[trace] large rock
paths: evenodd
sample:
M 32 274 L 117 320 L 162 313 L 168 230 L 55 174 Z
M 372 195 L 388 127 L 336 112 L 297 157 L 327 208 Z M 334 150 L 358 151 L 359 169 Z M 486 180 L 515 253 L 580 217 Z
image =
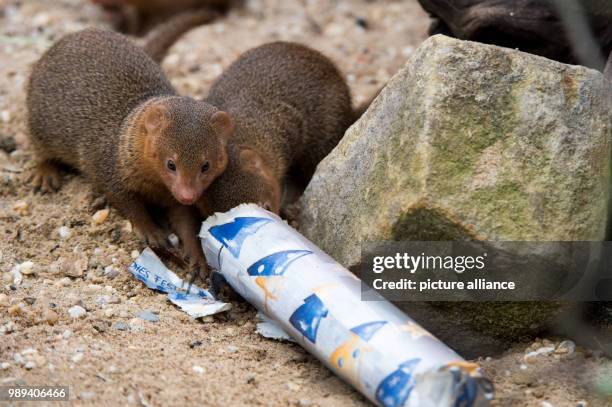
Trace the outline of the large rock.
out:
M 351 267 L 359 263 L 361 242 L 387 240 L 451 240 L 473 238 L 480 240 L 599 240 L 604 238 L 608 192 L 611 125 L 610 92 L 602 73 L 582 67 L 566 65 L 509 49 L 457 40 L 438 35 L 426 40 L 407 65 L 395 75 L 361 119 L 349 129 L 341 142 L 320 164 L 302 199 L 301 227 L 303 233 L 345 266 Z
M 453 39 L 438 35 L 425 41 L 409 62 L 389 83 L 362 118 L 352 126 L 335 150 L 321 162 L 302 199 L 300 222 L 302 232 L 343 265 L 353 268 L 359 264 L 361 243 L 367 241 L 398 240 L 602 240 L 605 234 L 610 164 L 611 108 L 609 87 L 601 73 L 583 67 L 566 65 L 514 50 Z M 521 303 L 506 306 L 478 304 L 474 307 L 452 307 L 467 318 L 479 317 L 477 329 L 513 337 L 542 326 L 556 306 Z M 477 310 L 471 317 L 465 308 Z

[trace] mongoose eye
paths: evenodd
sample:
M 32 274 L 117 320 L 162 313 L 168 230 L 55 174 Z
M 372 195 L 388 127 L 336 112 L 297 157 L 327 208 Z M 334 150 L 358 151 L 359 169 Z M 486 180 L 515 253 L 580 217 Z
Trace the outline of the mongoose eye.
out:
M 174 161 L 172 160 L 168 160 L 167 163 L 167 168 L 171 171 L 173 172 L 176 171 L 176 165 Z
M 208 161 L 204 163 L 201 168 L 201 172 L 205 172 L 209 170 L 210 166 L 209 162 Z

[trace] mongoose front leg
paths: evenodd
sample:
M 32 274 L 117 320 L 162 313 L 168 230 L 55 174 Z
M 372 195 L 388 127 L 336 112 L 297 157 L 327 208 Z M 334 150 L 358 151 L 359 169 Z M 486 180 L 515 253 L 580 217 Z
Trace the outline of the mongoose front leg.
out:
M 199 273 L 201 278 L 204 279 L 208 273 L 208 270 L 201 246 L 197 235 L 200 224 L 200 217 L 197 209 L 193 206 L 175 205 L 168 209 L 168 216 L 173 230 L 181 240 L 184 259 L 188 262 L 191 270 L 195 273 Z
M 45 193 L 58 190 L 61 185 L 61 179 L 59 169 L 53 162 L 47 160 L 43 160 L 38 162 L 30 179 L 32 185 L 35 191 Z
M 169 233 L 165 230 L 153 222 L 144 204 L 135 197 L 125 196 L 118 197 L 116 196 L 109 196 L 109 202 L 124 216 L 131 221 L 135 228 L 137 233 L 145 242 L 148 245 L 159 248 L 171 249 L 172 245 L 168 238 Z

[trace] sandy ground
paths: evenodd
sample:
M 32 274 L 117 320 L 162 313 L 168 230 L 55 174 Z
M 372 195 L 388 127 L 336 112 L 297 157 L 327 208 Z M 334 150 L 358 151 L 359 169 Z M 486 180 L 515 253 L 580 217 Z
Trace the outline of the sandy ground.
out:
M 59 36 L 92 25 L 105 25 L 102 13 L 84 1 L 0 0 L 0 209 L 0 384 L 70 385 L 73 405 L 131 405 L 154 406 L 189 405 L 267 405 L 330 406 L 369 405 L 366 400 L 296 345 L 263 339 L 255 331 L 254 311 L 247 303 L 239 303 L 227 314 L 195 322 L 165 300 L 165 296 L 147 289 L 126 272 L 134 251 L 143 249 L 126 222 L 112 208 L 108 219 L 98 225 L 92 224 L 91 191 L 82 177 L 66 174 L 62 190 L 54 195 L 34 196 L 25 180 L 32 163 L 26 137 L 23 87 L 31 64 Z M 259 44 L 278 39 L 304 42 L 331 57 L 346 75 L 357 105 L 366 100 L 400 68 L 426 35 L 428 20 L 415 1 L 251 0 L 243 10 L 233 11 L 227 18 L 193 31 L 175 45 L 163 66 L 181 93 L 203 97 L 214 78 L 240 53 Z M 612 406 L 597 394 L 612 375 L 612 366 L 596 350 L 558 346 L 563 337 L 517 345 L 503 355 L 479 359 L 497 388 L 496 406 Z M 145 322 L 136 316 L 146 309 L 158 314 L 159 322 Z M 68 308 L 81 305 L 87 312 L 77 320 L 69 317 Z M 11 270 L 29 260 L 33 267 L 22 266 L 22 282 L 15 281 Z M 525 359 L 526 353 L 539 350 L 543 354 Z M 365 30 L 357 22 L 358 17 L 368 22 Z

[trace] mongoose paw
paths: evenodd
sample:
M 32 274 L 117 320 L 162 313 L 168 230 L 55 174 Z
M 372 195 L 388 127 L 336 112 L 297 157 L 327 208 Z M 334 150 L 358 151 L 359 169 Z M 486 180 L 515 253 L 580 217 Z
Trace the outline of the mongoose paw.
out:
M 38 163 L 34 171 L 34 172 L 30 178 L 31 184 L 36 192 L 46 193 L 58 190 L 61 185 L 61 177 L 58 168 L 53 164 L 48 162 Z
M 146 245 L 156 248 L 160 248 L 168 250 L 172 250 L 173 246 L 171 242 L 168 237 L 168 233 L 162 229 L 156 229 L 154 230 L 141 231 L 141 235 Z
M 195 283 L 199 278 L 204 284 L 209 274 L 209 270 L 207 265 L 204 261 L 203 263 L 191 264 L 189 265 L 190 271 L 188 275 L 188 280 L 190 285 Z
M 200 248 L 196 247 L 191 250 L 184 248 L 183 251 L 183 260 L 187 263 L 189 268 L 192 272 L 198 274 L 201 278 L 203 282 L 208 275 L 208 269 L 205 258 Z
M 90 210 L 93 212 L 102 209 L 107 206 L 108 202 L 106 197 L 107 196 L 101 195 L 91 200 L 90 205 Z

